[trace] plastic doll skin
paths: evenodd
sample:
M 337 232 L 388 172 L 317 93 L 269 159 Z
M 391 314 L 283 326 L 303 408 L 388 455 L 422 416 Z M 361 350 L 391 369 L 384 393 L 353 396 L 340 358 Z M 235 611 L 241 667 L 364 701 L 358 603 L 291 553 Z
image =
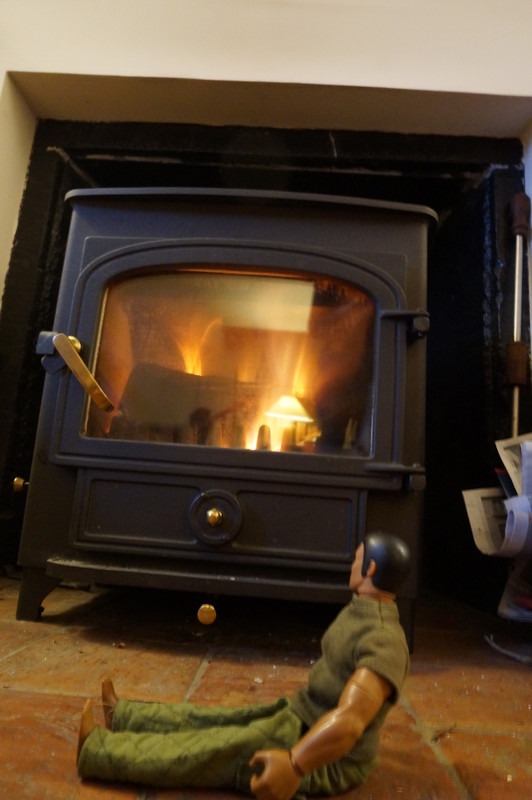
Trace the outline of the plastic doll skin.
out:
M 251 780 L 251 790 L 259 800 L 290 800 L 296 792 L 304 775 L 318 768 L 335 761 L 350 751 L 392 691 L 392 685 L 367 668 L 356 669 L 344 688 L 337 707 L 322 717 L 317 722 L 290 751 L 278 750 L 257 751 L 250 762 L 250 767 L 264 766 L 262 773 Z M 395 596 L 374 586 L 372 578 L 376 570 L 375 561 L 370 561 L 366 574 L 362 576 L 363 544 L 356 550 L 356 557 L 351 569 L 350 589 L 362 596 L 369 597 L 381 602 L 393 602 Z

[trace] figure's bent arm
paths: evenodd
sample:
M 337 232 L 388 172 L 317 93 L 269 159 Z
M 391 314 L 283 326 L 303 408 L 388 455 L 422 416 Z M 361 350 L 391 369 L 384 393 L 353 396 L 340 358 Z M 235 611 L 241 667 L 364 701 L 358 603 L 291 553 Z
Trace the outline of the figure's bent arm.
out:
M 390 683 L 367 668 L 362 668 L 355 671 L 344 688 L 337 707 L 320 718 L 292 749 L 290 753 L 279 750 L 258 751 L 249 762 L 252 767 L 262 764 L 264 769 L 261 775 L 252 777 L 251 790 L 259 800 L 291 800 L 305 774 L 339 759 L 349 752 L 380 709 L 384 701 L 391 695 L 393 688 Z
M 361 735 L 380 709 L 383 703 L 391 694 L 393 690 L 389 682 L 367 668 L 356 669 L 344 688 L 337 707 L 323 716 L 318 721 L 292 749 L 291 755 L 294 765 L 304 774 L 337 760 L 347 754 L 354 746 Z

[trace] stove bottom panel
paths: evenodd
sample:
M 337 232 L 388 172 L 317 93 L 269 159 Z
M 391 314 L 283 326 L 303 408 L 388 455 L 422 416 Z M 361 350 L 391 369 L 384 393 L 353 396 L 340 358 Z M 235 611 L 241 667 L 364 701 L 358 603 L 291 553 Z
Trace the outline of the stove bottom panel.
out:
M 71 527 L 71 543 L 74 548 L 131 553 L 172 554 L 253 561 L 310 561 L 328 564 L 350 564 L 355 545 L 355 537 L 364 503 L 360 491 L 349 489 L 281 485 L 272 487 L 263 482 L 195 479 L 99 470 L 79 470 Z

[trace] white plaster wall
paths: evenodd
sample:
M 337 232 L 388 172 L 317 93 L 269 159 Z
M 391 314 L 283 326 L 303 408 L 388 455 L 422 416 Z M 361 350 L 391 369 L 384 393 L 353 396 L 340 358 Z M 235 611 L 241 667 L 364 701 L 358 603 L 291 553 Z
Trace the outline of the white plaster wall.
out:
M 25 181 L 26 171 L 31 149 L 36 119 L 27 104 L 9 78 L 5 77 L 0 87 L 0 294 L 2 293 L 8 266 Z
M 34 110 L 5 77 L 11 72 L 30 72 L 96 76 L 141 76 L 145 77 L 357 87 L 378 87 L 532 98 L 531 0 L 303 0 L 89 0 L 0 0 L 0 262 L 0 286 L 6 269 L 23 186 L 31 139 Z M 180 121 L 177 106 L 174 121 Z
M 532 93 L 532 70 L 527 68 L 532 12 L 531 0 L 330 0 L 89 0 L 0 0 L 0 65 L 7 69 L 89 74 L 174 76 L 224 80 L 269 81 L 455 90 L 528 95 Z

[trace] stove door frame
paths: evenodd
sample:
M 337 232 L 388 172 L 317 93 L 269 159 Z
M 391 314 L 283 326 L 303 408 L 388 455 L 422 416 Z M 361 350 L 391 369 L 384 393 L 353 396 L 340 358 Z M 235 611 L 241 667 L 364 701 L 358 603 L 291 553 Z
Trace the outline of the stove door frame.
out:
M 324 468 L 319 459 L 326 459 L 325 471 L 341 476 L 355 478 L 369 486 L 397 488 L 409 468 L 417 471 L 418 466 L 402 464 L 404 420 L 404 379 L 409 341 L 407 332 L 411 319 L 420 314 L 418 309 L 408 310 L 402 287 L 378 266 L 359 259 L 337 254 L 324 254 L 320 251 L 247 241 L 196 243 L 179 240 L 172 242 L 144 242 L 132 245 L 118 239 L 113 241 L 106 240 L 107 254 L 83 267 L 76 282 L 68 321 L 56 318 L 55 327 L 77 338 L 82 343 L 82 356 L 92 370 L 97 357 L 99 328 L 94 321 L 99 319 L 106 287 L 119 276 L 145 272 L 148 263 L 162 269 L 176 265 L 185 269 L 196 264 L 211 265 L 213 270 L 229 263 L 232 268 L 286 276 L 310 275 L 336 278 L 359 288 L 375 302 L 373 386 L 369 399 L 372 421 L 368 435 L 370 450 L 367 456 L 245 452 L 220 449 L 185 445 L 96 439 L 82 435 L 87 409 L 87 395 L 73 375 L 47 376 L 57 382 L 52 391 L 54 405 L 51 461 L 58 464 L 88 466 L 98 458 L 116 464 L 119 459 L 142 460 L 148 471 L 152 461 L 157 471 L 166 465 L 174 472 L 177 464 L 201 466 L 206 460 L 212 466 L 266 470 L 272 473 L 284 469 L 305 474 L 323 474 Z M 397 465 L 387 470 L 385 464 Z

